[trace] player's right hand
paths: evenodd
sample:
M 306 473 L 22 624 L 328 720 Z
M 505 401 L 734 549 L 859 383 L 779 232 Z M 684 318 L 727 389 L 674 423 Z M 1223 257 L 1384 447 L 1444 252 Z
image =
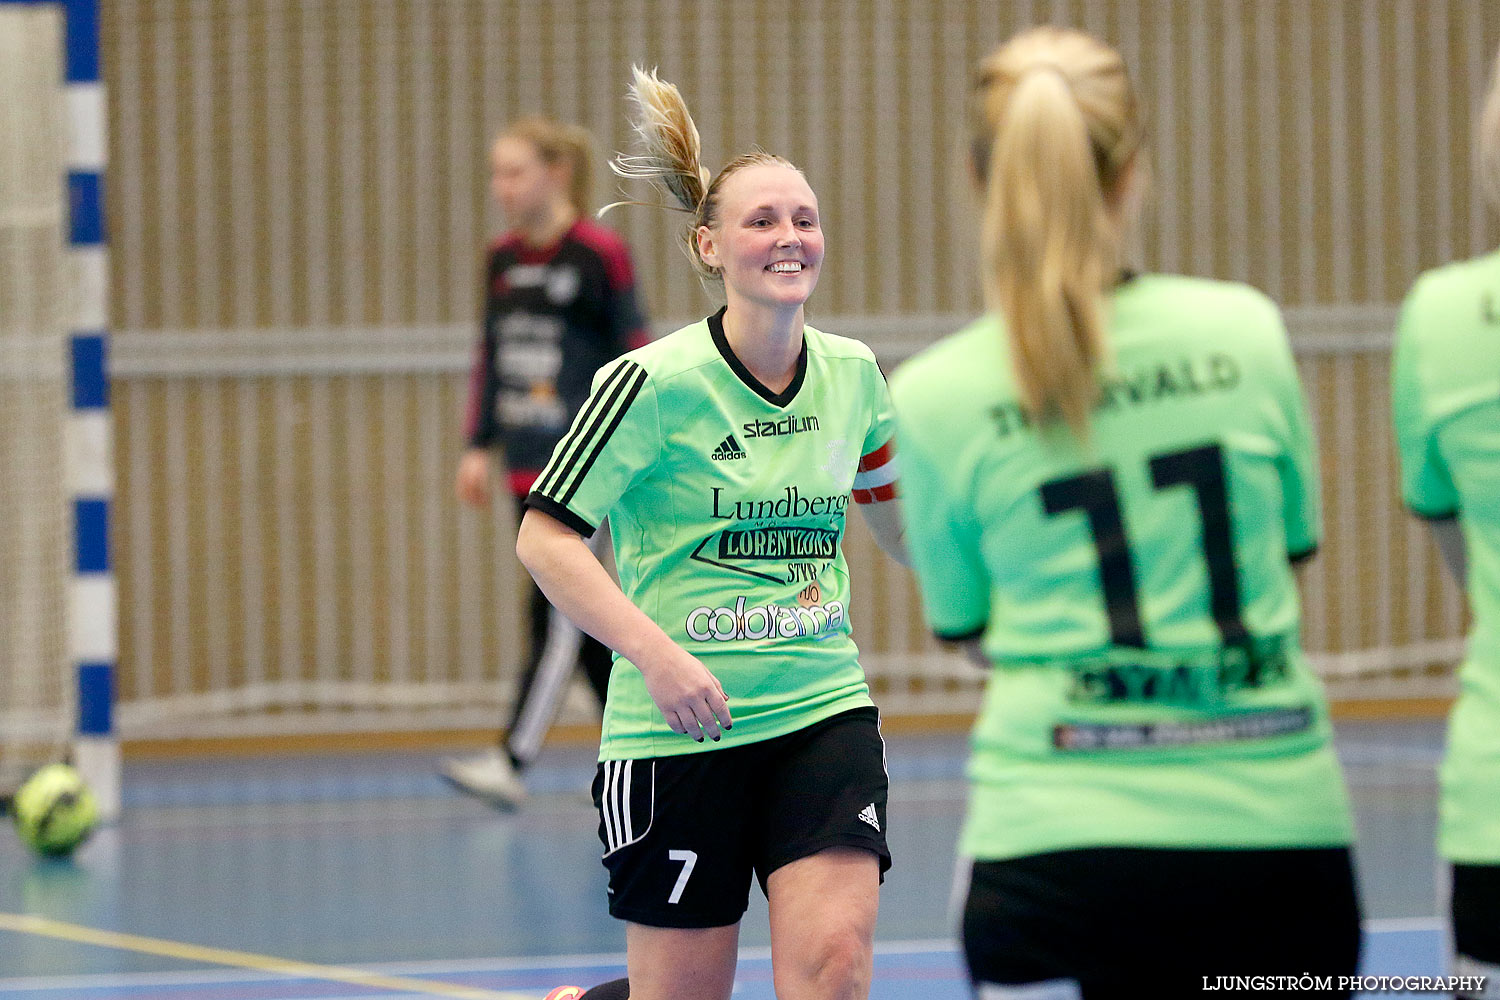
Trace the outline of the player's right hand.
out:
M 459 500 L 466 505 L 478 509 L 488 508 L 491 498 L 490 471 L 490 455 L 486 449 L 472 448 L 464 452 L 460 462 L 456 479 L 455 489 Z
M 727 695 L 717 678 L 695 657 L 673 643 L 665 653 L 641 668 L 647 690 L 673 732 L 684 734 L 701 743 L 706 738 L 717 741 L 721 738 L 721 731 L 732 728 L 732 720 L 727 703 Z

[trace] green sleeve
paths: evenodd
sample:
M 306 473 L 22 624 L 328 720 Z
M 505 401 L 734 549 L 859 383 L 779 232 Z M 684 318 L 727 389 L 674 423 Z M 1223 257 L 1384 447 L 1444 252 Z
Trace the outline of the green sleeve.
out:
M 878 366 L 872 365 L 872 375 L 871 397 L 874 401 L 871 424 L 861 450 L 862 456 L 876 451 L 891 441 L 896 433 L 895 417 L 887 381 Z
M 1321 538 L 1321 491 L 1318 452 L 1307 404 L 1290 344 L 1280 313 L 1278 309 L 1273 313 L 1277 331 L 1277 350 L 1280 363 L 1280 400 L 1286 436 L 1285 447 L 1277 462 L 1282 486 L 1283 510 L 1288 556 L 1295 561 L 1312 555 L 1318 548 Z
M 964 501 L 946 480 L 942 469 L 921 445 L 919 429 L 909 426 L 904 415 L 898 418 L 898 445 L 901 457 L 901 486 L 906 542 L 921 589 L 926 619 L 937 637 L 955 641 L 980 636 L 988 623 L 990 611 L 990 577 L 983 563 L 978 526 L 963 510 Z
M 1457 493 L 1449 470 L 1437 446 L 1435 428 L 1427 417 L 1422 395 L 1418 340 L 1419 326 L 1415 289 L 1403 306 L 1398 327 L 1392 364 L 1391 387 L 1394 430 L 1400 458 L 1402 498 L 1405 503 L 1414 513 L 1427 518 L 1444 518 L 1455 515 L 1459 506 Z
M 527 505 L 552 516 L 589 538 L 620 498 L 656 464 L 662 450 L 658 398 L 647 371 L 628 356 L 602 368 L 595 376 L 591 395 L 558 445 L 527 500 Z

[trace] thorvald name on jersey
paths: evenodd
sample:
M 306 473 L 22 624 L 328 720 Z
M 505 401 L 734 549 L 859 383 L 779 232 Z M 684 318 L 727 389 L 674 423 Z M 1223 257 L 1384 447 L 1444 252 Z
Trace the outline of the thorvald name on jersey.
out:
M 1101 379 L 1099 397 L 1094 409 L 1101 413 L 1123 407 L 1133 407 L 1184 399 L 1233 390 L 1241 383 L 1241 373 L 1238 361 L 1232 356 L 1216 353 L 1204 356 L 1189 356 L 1110 374 Z M 992 408 L 990 413 L 1002 438 L 1031 427 L 1033 422 L 1030 414 L 1016 402 L 1006 402 Z
M 788 607 L 774 604 L 747 606 L 747 597 L 739 596 L 732 607 L 697 607 L 687 615 L 685 626 L 688 637 L 699 642 L 724 642 L 813 636 L 840 631 L 845 623 L 844 603 L 835 600 L 809 606 Z
M 765 421 L 750 421 L 741 425 L 745 436 L 752 439 L 796 434 L 820 429 L 817 415 L 799 418 L 791 414 L 777 420 Z

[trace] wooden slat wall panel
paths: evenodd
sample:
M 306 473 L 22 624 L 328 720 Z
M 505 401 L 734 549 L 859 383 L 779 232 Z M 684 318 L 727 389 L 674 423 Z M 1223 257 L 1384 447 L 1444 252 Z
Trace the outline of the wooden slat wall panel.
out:
M 132 506 L 115 530 L 123 591 L 130 595 L 121 618 L 122 703 L 149 703 L 183 693 L 331 682 L 371 687 L 492 681 L 519 668 L 518 575 L 514 572 L 512 514 L 506 500 L 487 517 L 459 510 L 448 486 L 457 449 L 441 416 L 457 411 L 463 385 L 449 376 L 131 380 L 116 395 L 122 431 L 117 441 L 121 492 L 149 500 Z
M 824 1 L 788 9 L 659 0 L 535 4 L 518 0 L 253 0 L 233 6 L 190 0 L 126 0 L 106 6 L 105 34 L 113 94 L 112 164 L 117 324 L 126 329 L 445 323 L 471 316 L 478 243 L 498 222 L 486 200 L 485 147 L 502 122 L 533 109 L 585 123 L 598 135 L 600 159 L 627 140 L 622 96 L 630 62 L 647 62 L 681 84 L 698 115 L 708 161 L 715 165 L 758 142 L 804 164 L 826 208 L 832 266 L 815 306 L 834 314 L 965 311 L 977 303 L 968 250 L 954 225 L 967 209 L 957 154 L 969 68 L 993 43 L 1029 21 L 1056 17 L 1098 30 L 1130 55 L 1151 123 L 1154 194 L 1143 219 L 1144 265 L 1251 281 L 1288 305 L 1394 301 L 1418 269 L 1484 248 L 1495 236 L 1472 194 L 1469 126 L 1500 31 L 1500 6 L 1477 0 L 1320 0 L 1290 5 L 1238 0 L 1128 0 L 995 4 L 966 0 L 884 0 L 870 8 Z M 653 314 L 689 319 L 707 305 L 669 236 L 677 220 L 642 209 L 623 209 L 612 220 L 634 244 Z M 599 200 L 614 187 L 600 169 Z

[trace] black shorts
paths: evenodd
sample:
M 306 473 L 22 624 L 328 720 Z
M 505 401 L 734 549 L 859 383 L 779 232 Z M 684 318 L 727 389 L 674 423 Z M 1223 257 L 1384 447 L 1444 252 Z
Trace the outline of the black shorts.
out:
M 1455 953 L 1488 965 L 1500 965 L 1500 865 L 1476 865 L 1454 864 L 1452 870 L 1451 908 Z
M 1015 985 L 1056 981 L 1075 982 L 1082 998 L 1196 995 L 1220 976 L 1288 975 L 1351 976 L 1356 973 L 1360 942 L 1360 913 L 1348 849 L 1214 850 L 1091 848 L 975 863 L 963 918 L 963 940 L 972 982 Z
M 876 709 L 868 707 L 845 712 L 784 736 L 728 748 L 657 758 L 600 762 L 592 792 L 601 817 L 599 832 L 609 876 L 609 912 L 616 918 L 656 927 L 701 928 L 738 923 L 748 905 L 750 876 L 756 874 L 764 893 L 768 876 L 779 867 L 834 846 L 865 848 L 878 855 L 882 876 L 891 863 L 885 837 L 888 781 Z

